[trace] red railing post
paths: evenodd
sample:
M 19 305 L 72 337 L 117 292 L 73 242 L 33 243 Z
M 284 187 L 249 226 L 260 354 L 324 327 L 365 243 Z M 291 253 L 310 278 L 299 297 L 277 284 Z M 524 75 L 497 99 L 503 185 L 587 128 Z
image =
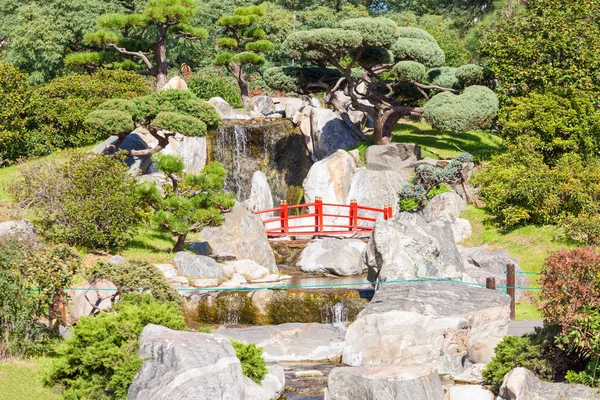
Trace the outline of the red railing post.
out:
M 388 219 L 392 218 L 393 214 L 393 208 L 391 203 L 389 204 L 388 205 L 388 211 L 387 213 Z
M 350 202 L 349 226 L 350 226 L 349 230 L 352 231 L 356 231 L 358 226 L 358 207 L 357 200 L 355 199 L 351 199 Z
M 315 232 L 322 232 L 323 230 L 323 211 L 322 198 L 318 196 L 315 199 Z
M 288 209 L 287 204 L 285 200 L 281 200 L 280 203 L 280 218 L 281 232 L 283 233 L 287 233 L 288 231 Z

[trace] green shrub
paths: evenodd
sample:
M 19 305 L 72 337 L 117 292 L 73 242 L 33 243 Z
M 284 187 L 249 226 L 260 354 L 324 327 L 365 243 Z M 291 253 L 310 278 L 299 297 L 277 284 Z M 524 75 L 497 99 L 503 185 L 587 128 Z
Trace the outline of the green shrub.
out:
M 152 297 L 161 302 L 168 302 L 181 303 L 181 296 L 169 284 L 162 273 L 155 267 L 145 262 L 138 262 L 134 261 L 127 264 L 114 264 L 100 261 L 92 267 L 86 270 L 85 275 L 89 282 L 100 279 L 105 279 L 114 283 L 117 287 L 120 293 L 134 293 L 139 292 L 141 288 L 146 292 L 150 293 Z
M 559 327 L 550 325 L 543 328 L 536 328 L 535 333 L 527 334 L 520 337 L 516 336 L 507 336 L 495 347 L 495 356 L 483 372 L 485 383 L 493 385 L 496 392 L 502 383 L 504 376 L 514 368 L 521 367 L 531 370 L 538 378 L 548 381 L 563 381 L 568 371 L 573 370 L 580 371 L 586 366 L 586 359 L 575 352 L 560 347 L 554 338 L 560 331 Z
M 57 78 L 46 84 L 38 87 L 33 90 L 27 107 L 29 115 L 27 127 L 33 137 L 31 138 L 27 155 L 45 155 L 55 150 L 88 145 L 104 139 L 105 131 L 91 131 L 87 129 L 84 123 L 86 116 L 104 101 L 114 98 L 123 98 L 128 99 L 146 94 L 150 91 L 143 77 L 131 72 L 115 70 L 103 70 L 90 75 L 73 75 Z
M 574 384 L 581 384 L 592 387 L 596 387 L 600 386 L 600 361 L 598 357 L 596 357 L 589 362 L 586 367 L 583 371 L 576 372 L 571 370 L 567 372 L 565 378 L 567 382 Z
M 125 295 L 114 305 L 114 311 L 100 313 L 95 316 L 81 318 L 74 327 L 72 338 L 68 339 L 56 349 L 57 357 L 46 379 L 47 384 L 62 385 L 65 389 L 62 396 L 67 399 L 111 399 L 126 399 L 128 387 L 144 361 L 138 357 L 139 344 L 138 338 L 143 328 L 149 324 L 155 324 L 178 330 L 185 328 L 181 308 L 174 302 L 162 303 L 154 299 L 149 294 L 135 295 Z
M 118 159 L 86 152 L 73 151 L 67 153 L 65 160 L 42 160 L 24 165 L 20 168 L 20 178 L 11 184 L 9 190 L 18 202 L 32 208 L 36 217 L 35 222 L 43 235 L 54 241 L 94 249 L 119 249 L 126 245 L 133 236 L 141 219 L 139 203 L 135 196 L 136 181 L 128 174 L 126 165 Z
M 240 92 L 237 83 L 233 77 L 226 75 L 219 70 L 214 68 L 206 68 L 194 74 L 192 78 L 188 80 L 188 84 L 189 90 L 193 92 L 197 97 L 203 100 L 208 100 L 214 97 L 221 97 L 233 107 L 242 107 Z
M 444 183 L 440 183 L 440 184 L 430 190 L 429 191 L 426 196 L 428 200 L 429 200 L 438 195 L 439 194 L 451 192 L 454 191 L 448 185 Z
M 253 343 L 249 344 L 245 344 L 232 340 L 231 342 L 236 352 L 237 358 L 240 360 L 243 374 L 255 382 L 260 385 L 268 372 L 265 361 L 262 356 L 263 350 L 262 348 L 258 347 Z
M 69 286 L 80 265 L 80 259 L 77 253 L 65 247 L 48 248 L 38 247 L 30 239 L 17 237 L 0 238 L 0 358 L 39 355 L 48 352 L 59 335 L 52 328 L 60 322 L 52 307 L 56 302 L 65 300 L 60 295 L 62 288 Z M 48 326 L 44 321 L 48 320 Z
M 457 69 L 450 67 L 440 67 L 431 69 L 427 72 L 426 79 L 429 84 L 443 87 L 448 88 L 452 88 L 459 89 L 459 83 L 456 74 Z
M 24 116 L 25 106 L 28 95 L 28 88 L 26 84 L 26 75 L 20 72 L 18 68 L 6 63 L 0 63 L 0 106 L 0 138 L 0 164 L 5 161 L 15 160 L 21 156 L 27 154 L 27 136 L 25 132 L 25 120 Z
M 392 72 L 398 82 L 418 82 L 422 80 L 425 75 L 426 70 L 424 65 L 414 61 L 400 61 L 393 66 Z
M 533 93 L 523 97 L 511 99 L 502 111 L 499 121 L 502 135 L 512 142 L 523 136 L 535 138 L 540 142 L 539 150 L 544 156 L 544 161 L 548 164 L 553 164 L 564 154 L 571 152 L 576 152 L 586 160 L 597 156 L 600 150 L 600 112 L 596 95 L 580 91 L 569 90 L 562 93 L 547 93 L 543 94 Z
M 193 317 L 194 322 L 205 324 L 230 324 L 232 323 L 246 325 L 256 325 L 260 323 L 259 318 L 259 311 L 255 304 L 252 302 L 251 298 L 244 293 L 222 293 L 210 302 L 206 301 L 200 302 Z
M 567 217 L 583 215 L 594 215 L 598 213 L 598 201 L 600 201 L 600 187 L 596 184 L 600 178 L 600 162 L 593 160 L 586 164 L 579 155 L 571 153 L 563 155 L 554 166 L 548 166 L 544 161 L 544 155 L 539 151 L 540 143 L 533 138 L 521 137 L 516 144 L 509 145 L 507 152 L 493 157 L 491 161 L 485 164 L 485 168 L 473 181 L 480 186 L 480 193 L 492 213 L 498 217 L 498 222 L 506 228 L 526 223 L 541 224 L 556 224 Z
M 403 211 L 414 211 L 418 209 L 419 207 L 419 203 L 416 199 L 412 197 L 407 197 L 409 198 L 404 198 L 400 200 L 399 205 L 400 210 Z
M 87 115 L 84 122 L 86 129 L 98 135 L 98 137 L 103 137 L 107 138 L 112 135 L 116 135 L 121 137 L 132 132 L 135 128 L 131 115 L 123 111 L 117 110 L 96 110 Z
M 565 239 L 587 245 L 600 245 L 600 214 L 595 214 L 583 213 L 577 216 L 568 216 L 561 220 L 560 224 L 562 236 Z
M 440 67 L 444 64 L 445 58 L 444 52 L 440 48 L 435 41 L 432 42 L 428 40 L 418 39 L 413 38 L 399 37 L 397 41 L 391 46 L 391 50 L 396 60 L 400 61 L 405 60 L 412 60 L 420 63 L 430 68 Z
M 491 80 L 491 72 L 478 65 L 472 64 L 467 64 L 460 67 L 456 69 L 455 75 L 461 87 L 467 87 L 473 85 L 487 85 Z

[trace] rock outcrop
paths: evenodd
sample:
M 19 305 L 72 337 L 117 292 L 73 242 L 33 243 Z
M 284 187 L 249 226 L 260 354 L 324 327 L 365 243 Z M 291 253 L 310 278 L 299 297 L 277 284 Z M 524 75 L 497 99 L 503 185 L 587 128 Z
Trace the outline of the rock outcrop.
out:
M 363 241 L 356 239 L 322 239 L 313 242 L 303 249 L 297 264 L 304 272 L 321 273 L 327 273 L 340 276 L 355 275 L 361 274 L 365 267 L 363 262 L 362 253 L 366 245 Z
M 35 229 L 33 225 L 30 221 L 26 220 L 16 220 L 14 221 L 8 221 L 0 223 L 0 237 L 6 237 L 11 236 L 23 238 L 33 240 L 37 237 Z
M 369 169 L 378 170 L 402 170 L 410 168 L 414 165 L 414 163 L 421 159 L 421 150 L 420 146 L 413 144 L 393 143 L 395 144 L 381 145 L 375 145 L 369 146 L 365 152 L 365 161 Z
M 336 361 L 340 358 L 344 345 L 345 329 L 337 326 L 314 323 L 286 323 L 286 324 L 266 326 L 254 326 L 247 328 L 219 328 L 213 332 L 244 343 L 254 343 L 258 346 L 264 348 L 263 358 L 268 362 L 293 361 Z
M 90 316 L 101 311 L 106 311 L 112 308 L 114 302 L 118 301 L 119 292 L 116 285 L 111 281 L 103 279 L 99 279 L 92 282 L 87 282 L 81 286 L 80 290 L 67 289 L 67 296 L 71 299 L 68 306 L 69 321 L 74 322 L 80 318 Z
M 494 348 L 508 332 L 510 298 L 500 292 L 453 282 L 427 281 L 382 285 L 368 305 L 348 328 L 343 356 L 343 363 L 354 366 L 417 365 L 429 365 L 437 368 L 440 373 L 458 373 L 465 369 L 465 359 L 472 363 L 488 363 L 494 355 Z
M 169 154 L 181 157 L 184 163 L 184 171 L 190 173 L 199 173 L 205 167 L 207 158 L 207 146 L 206 137 L 196 137 L 186 136 L 178 133 L 173 136 L 169 137 L 169 145 L 160 153 L 165 154 Z
M 214 97 L 210 99 L 209 98 L 208 103 L 212 105 L 223 120 L 230 120 L 228 119 L 237 120 L 247 120 L 252 118 L 250 116 L 240 111 L 236 110 L 226 101 L 220 97 Z
M 407 400 L 445 400 L 444 392 L 441 385 L 440 379 L 435 368 L 428 366 L 383 366 L 381 367 L 341 367 L 333 369 L 328 378 L 325 399 L 330 400 L 378 400 L 382 399 Z
M 418 213 L 411 213 L 403 212 L 386 221 L 381 219 L 375 223 L 373 232 L 364 255 L 365 262 L 368 267 L 368 279 L 373 282 L 398 279 L 437 278 L 443 277 L 457 279 L 462 279 L 464 272 L 463 261 L 453 240 L 453 234 L 449 225 L 428 224 Z
M 264 115 L 268 115 L 275 112 L 275 108 L 273 100 L 270 96 L 262 95 L 258 95 L 260 96 L 255 96 L 251 98 L 251 102 L 252 110 L 257 113 Z
M 600 399 L 600 394 L 597 388 L 593 388 L 581 385 L 562 383 L 553 383 L 541 381 L 530 371 L 524 368 L 515 368 L 505 376 L 500 391 L 499 399 L 506 400 L 562 400 L 566 399 L 573 400 L 596 400 Z
M 300 124 L 301 131 L 304 136 L 313 161 L 317 161 L 322 159 L 339 149 L 344 149 L 354 147 L 358 142 L 357 138 L 350 128 L 337 112 L 328 109 L 305 106 L 302 111 L 302 120 Z
M 472 231 L 470 223 L 468 220 L 460 218 L 460 214 L 466 209 L 466 201 L 455 192 L 447 192 L 435 196 L 430 200 L 422 211 L 422 215 L 427 222 L 439 224 L 439 225 L 450 224 L 453 234 L 455 242 L 459 242 L 471 236 Z
M 252 177 L 250 196 L 248 200 L 244 201 L 243 204 L 249 211 L 254 212 L 259 210 L 272 209 L 274 204 L 269 184 L 266 175 L 261 171 L 255 171 Z M 272 218 L 274 213 L 265 213 L 259 215 L 259 218 L 264 219 Z
M 218 263 L 212 258 L 207 256 L 191 254 L 187 252 L 181 251 L 176 254 L 174 259 L 179 275 L 194 278 L 211 278 L 222 279 L 226 276 L 222 265 Z
M 262 223 L 259 217 L 251 213 L 243 207 L 236 205 L 230 212 L 225 214 L 225 221 L 220 227 L 208 227 L 202 230 L 200 234 L 203 240 L 207 241 L 212 255 L 218 258 L 249 259 L 266 268 L 272 273 L 278 272 L 273 252 L 269 244 L 263 223 Z

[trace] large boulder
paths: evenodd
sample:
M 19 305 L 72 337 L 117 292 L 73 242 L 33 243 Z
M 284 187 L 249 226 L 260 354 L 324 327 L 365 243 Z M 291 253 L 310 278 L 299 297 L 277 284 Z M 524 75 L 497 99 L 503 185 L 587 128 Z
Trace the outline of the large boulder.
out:
M 466 201 L 455 192 L 447 192 L 435 196 L 430 200 L 422 211 L 422 215 L 427 222 L 435 223 L 443 225 L 448 223 L 451 227 L 454 236 L 455 242 L 459 242 L 469 237 L 472 231 L 470 223 L 468 220 L 460 218 L 460 214 L 466 209 Z
M 448 400 L 494 400 L 495 398 L 494 394 L 490 391 L 478 385 L 457 385 L 449 388 L 448 392 L 449 398 Z
M 275 108 L 274 103 L 271 97 L 265 95 L 256 96 L 251 98 L 252 110 L 257 113 L 265 115 L 268 115 L 275 112 Z
M 382 366 L 380 367 L 342 367 L 334 368 L 329 374 L 325 398 L 329 400 L 378 400 L 382 399 L 407 400 L 445 400 L 444 392 L 437 371 L 432 366 Z
M 70 301 L 68 307 L 68 311 L 70 322 L 74 322 L 83 317 L 87 317 L 95 314 L 101 311 L 106 311 L 112 308 L 113 304 L 119 299 L 119 292 L 116 285 L 111 281 L 103 279 L 99 279 L 92 282 L 87 282 L 80 287 L 79 290 L 70 289 L 66 291 Z
M 345 328 L 317 323 L 285 323 L 287 324 L 264 326 L 254 326 L 247 328 L 220 328 L 213 331 L 213 332 L 244 343 L 254 343 L 258 346 L 264 348 L 263 358 L 268 362 L 295 361 L 336 361 L 340 358 L 344 345 Z
M 462 279 L 464 275 L 463 261 L 454 242 L 453 234 L 449 225 L 441 226 L 427 223 L 418 213 L 403 212 L 387 220 L 379 220 L 375 223 L 373 231 L 364 255 L 365 262 L 369 269 L 368 278 L 371 282 L 402 279 L 431 278 L 444 278 Z
M 252 118 L 243 112 L 239 111 L 235 109 L 221 97 L 214 97 L 210 99 L 209 98 L 208 103 L 212 105 L 223 120 L 247 120 Z
M 252 175 L 250 198 L 242 204 L 251 212 L 273 208 L 274 203 L 272 194 L 266 175 L 261 171 L 257 171 Z M 273 213 L 263 213 L 258 216 L 263 219 L 273 218 Z
M 251 213 L 242 206 L 235 205 L 231 211 L 225 214 L 225 221 L 220 227 L 208 227 L 202 230 L 200 234 L 203 240 L 208 242 L 212 255 L 219 257 L 233 257 L 239 259 L 250 259 L 262 266 L 268 268 L 271 273 L 278 273 L 273 252 L 269 244 L 265 229 L 263 224 L 259 217 Z
M 227 276 L 233 276 L 234 274 L 238 274 L 244 277 L 248 281 L 259 280 L 266 277 L 270 272 L 268 269 L 258 264 L 252 260 L 245 259 L 247 260 L 241 260 L 229 261 L 224 263 L 224 269 Z
M 343 363 L 354 366 L 417 365 L 432 365 L 441 373 L 458 373 L 465 369 L 467 359 L 471 363 L 488 363 L 494 355 L 494 348 L 507 333 L 510 314 L 510 298 L 500 292 L 454 282 L 426 281 L 382 285 L 368 305 L 348 328 L 343 356 Z
M 188 90 L 188 87 L 186 82 L 183 78 L 179 76 L 174 76 L 176 77 L 171 78 L 163 87 L 161 90 L 173 89 L 182 90 Z
M 420 146 L 413 144 L 393 143 L 395 144 L 369 146 L 365 152 L 365 161 L 369 169 L 380 170 L 401 170 L 411 168 L 415 162 L 421 159 L 421 150 Z
M 321 273 L 327 273 L 340 276 L 355 275 L 361 274 L 365 268 L 362 257 L 362 253 L 366 245 L 363 241 L 356 239 L 321 239 L 313 242 L 303 249 L 297 264 L 304 272 Z
M 303 183 L 305 201 L 309 203 L 314 202 L 316 197 L 321 197 L 324 203 L 337 204 L 346 204 L 351 185 L 353 175 L 356 165 L 352 156 L 347 152 L 343 150 L 338 150 L 322 160 L 312 165 Z M 338 215 L 348 215 L 347 209 L 339 207 L 326 207 L 324 209 L 324 213 Z M 348 219 L 327 217 L 326 224 L 333 224 L 348 225 Z
M 515 273 L 516 286 L 523 287 L 529 287 L 529 280 L 527 275 L 522 273 L 522 269 L 518 265 L 518 261 L 510 257 L 506 249 L 493 251 L 489 250 L 486 245 L 472 248 L 468 248 L 457 245 L 459 252 L 463 258 L 465 267 L 465 272 L 473 283 L 486 284 L 486 278 L 491 277 L 495 278 L 496 286 L 506 286 L 506 272 L 508 264 L 515 264 Z M 515 292 L 516 300 L 520 299 L 527 291 L 518 289 Z
M 120 150 L 128 151 L 135 150 L 145 150 L 151 148 L 143 131 L 138 129 L 125 137 L 121 144 L 112 151 L 113 152 Z M 128 157 L 124 160 L 129 169 L 129 172 L 134 176 L 138 176 L 146 174 L 152 164 L 152 160 L 150 156 L 143 156 L 141 157 Z M 107 147 L 116 145 L 118 140 L 117 136 L 111 136 L 102 143 L 94 147 L 91 151 L 100 154 L 108 154 Z
M 207 148 L 206 137 L 193 137 L 182 135 L 178 133 L 173 136 L 169 137 L 169 144 L 162 152 L 162 154 L 170 154 L 179 156 L 183 159 L 184 165 L 184 171 L 190 173 L 198 173 L 205 167 L 207 159 Z
M 142 366 L 135 376 L 126 396 L 130 400 L 168 400 L 172 399 L 189 400 L 222 399 L 246 399 L 245 381 L 240 362 L 232 345 L 224 336 L 212 334 L 176 331 L 157 325 L 146 325 L 140 337 L 140 358 L 144 360 Z
M 576 384 L 558 383 L 552 383 L 539 380 L 532 372 L 524 368 L 515 368 L 505 376 L 500 391 L 499 399 L 506 400 L 562 400 L 566 399 L 573 400 L 595 400 L 600 399 L 600 395 L 598 389 Z
M 12 236 L 34 240 L 36 239 L 36 233 L 35 229 L 33 225 L 30 221 L 26 220 L 17 220 L 13 221 L 0 222 L 0 237 Z
M 275 107 L 275 111 L 279 113 L 283 113 L 286 118 L 293 118 L 305 105 L 304 99 L 296 98 L 276 97 L 278 98 L 272 98 Z
M 379 171 L 360 168 L 355 173 L 352 179 L 350 190 L 347 197 L 348 202 L 353 199 L 357 200 L 358 205 L 376 208 L 382 208 L 387 204 L 392 204 L 393 215 L 399 213 L 399 200 L 398 193 L 404 184 L 407 184 L 412 174 L 409 170 L 397 170 Z M 371 211 L 360 211 L 360 216 L 374 218 L 379 218 L 382 214 Z M 367 224 L 363 222 L 360 224 Z
M 320 160 L 339 149 L 345 149 L 353 147 L 358 143 L 357 138 L 350 128 L 337 112 L 324 108 L 304 107 L 303 112 L 303 119 L 300 127 L 302 132 L 309 144 L 309 148 L 312 157 L 315 161 Z
M 180 251 L 175 255 L 174 262 L 180 275 L 195 278 L 210 278 L 223 279 L 225 275 L 223 266 L 210 257 L 201 255 L 197 255 L 182 251 Z

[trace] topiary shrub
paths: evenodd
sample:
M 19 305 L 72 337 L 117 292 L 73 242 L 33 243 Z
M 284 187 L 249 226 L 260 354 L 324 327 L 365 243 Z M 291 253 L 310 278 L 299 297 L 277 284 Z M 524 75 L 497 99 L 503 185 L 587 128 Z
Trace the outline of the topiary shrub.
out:
M 135 194 L 136 180 L 128 174 L 126 165 L 118 159 L 88 152 L 73 151 L 65 154 L 65 160 L 42 160 L 23 165 L 20 169 L 20 177 L 10 185 L 9 190 L 16 201 L 24 207 L 31 208 L 35 216 L 34 222 L 44 236 L 53 241 L 94 249 L 121 249 L 132 239 L 141 220 L 141 210 Z
M 87 116 L 84 122 L 87 129 L 96 133 L 100 137 L 108 137 L 112 135 L 123 136 L 133 131 L 135 127 L 131 115 L 124 111 L 112 109 L 114 110 L 100 110 L 94 111 Z
M 392 67 L 392 72 L 398 82 L 416 82 L 421 80 L 425 76 L 426 70 L 424 65 L 414 61 L 400 61 Z
M 263 349 L 257 346 L 253 343 L 245 344 L 232 340 L 231 342 L 236 352 L 237 358 L 240 360 L 243 374 L 255 382 L 260 385 L 268 372 L 264 358 L 262 357 Z
M 0 237 L 0 333 L 0 358 L 37 356 L 48 352 L 60 337 L 55 328 L 61 323 L 57 307 L 63 300 L 62 289 L 70 285 L 80 266 L 80 258 L 77 252 L 63 246 L 57 247 L 38 247 L 32 240 L 25 237 Z
M 161 302 L 173 302 L 179 304 L 182 302 L 181 297 L 176 290 L 172 288 L 163 275 L 157 268 L 145 262 L 132 261 L 126 264 L 115 264 L 99 261 L 93 266 L 85 271 L 85 277 L 90 282 L 101 279 L 105 279 L 111 281 L 117 286 L 119 293 L 138 293 L 141 289 L 145 292 L 150 293 L 152 297 Z
M 214 68 L 207 68 L 201 70 L 193 75 L 188 81 L 189 90 L 193 92 L 197 97 L 203 100 L 208 100 L 214 97 L 221 97 L 233 107 L 242 107 L 240 92 L 237 83 L 233 77 L 224 74 Z
M 138 338 L 144 327 L 149 324 L 156 324 L 177 330 L 184 329 L 184 320 L 181 310 L 177 304 L 172 302 L 163 303 L 154 299 L 148 294 L 137 295 L 133 294 L 125 294 L 115 305 L 113 311 L 100 313 L 95 316 L 80 318 L 72 331 L 72 338 L 68 339 L 56 349 L 56 358 L 45 381 L 47 385 L 62 385 L 65 389 L 62 394 L 64 398 L 80 399 L 84 398 L 93 399 L 126 399 L 128 387 L 144 361 L 138 356 L 139 345 Z
M 456 69 L 455 75 L 461 87 L 465 87 L 473 85 L 484 85 L 488 84 L 491 80 L 491 72 L 478 65 L 472 64 L 466 64 Z
M 432 85 L 435 85 L 447 88 L 452 88 L 459 89 L 459 82 L 456 76 L 456 68 L 449 67 L 431 68 L 427 73 L 427 82 Z

